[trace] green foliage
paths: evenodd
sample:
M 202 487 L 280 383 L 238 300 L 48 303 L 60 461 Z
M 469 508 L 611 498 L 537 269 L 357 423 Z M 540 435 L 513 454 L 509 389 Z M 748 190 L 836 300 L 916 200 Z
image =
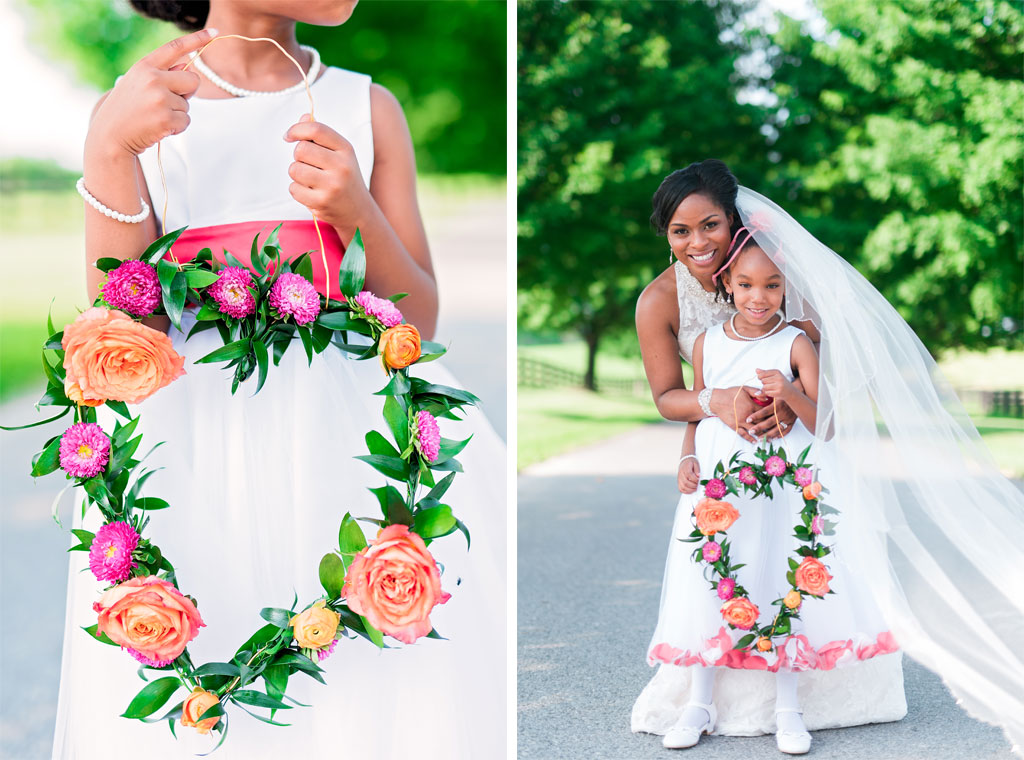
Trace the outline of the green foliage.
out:
M 818 236 L 852 261 L 895 306 L 932 351 L 949 346 L 1020 345 L 1024 255 L 1024 205 L 1020 190 L 1024 182 L 1024 84 L 1021 80 L 1023 16 L 1019 4 L 1007 2 L 974 3 L 891 0 L 869 3 L 823 0 L 819 4 L 833 36 L 814 42 L 794 22 L 784 24 L 775 38 L 774 92 L 780 98 L 774 121 L 781 134 L 774 147 L 778 161 L 765 192 L 792 201 L 792 211 Z
M 734 65 L 740 50 L 736 43 L 720 40 L 720 31 L 736 22 L 737 3 L 624 3 L 530 1 L 520 3 L 518 10 L 518 239 L 519 315 L 522 328 L 574 329 L 586 340 L 592 356 L 606 333 L 629 328 L 638 292 L 667 264 L 668 245 L 650 232 L 648 200 L 666 174 L 703 157 L 720 157 L 741 173 L 756 177 L 758 147 L 763 141 L 757 131 L 757 109 L 737 104 Z

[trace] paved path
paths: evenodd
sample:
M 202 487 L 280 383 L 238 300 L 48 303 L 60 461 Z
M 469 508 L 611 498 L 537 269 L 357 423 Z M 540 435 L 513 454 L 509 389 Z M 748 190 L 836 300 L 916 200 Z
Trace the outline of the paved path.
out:
M 628 760 L 671 757 L 655 736 L 629 732 L 631 704 L 655 671 L 645 664 L 644 655 L 657 614 L 666 544 L 678 495 L 673 477 L 683 430 L 678 425 L 662 424 L 645 427 L 526 469 L 518 480 L 518 744 L 520 759 Z M 910 713 L 901 722 L 815 732 L 812 756 L 832 760 L 923 760 L 1013 757 L 999 729 L 971 720 L 956 704 L 937 676 L 905 657 L 905 684 Z M 771 735 L 751 738 L 707 737 L 685 758 L 780 758 Z

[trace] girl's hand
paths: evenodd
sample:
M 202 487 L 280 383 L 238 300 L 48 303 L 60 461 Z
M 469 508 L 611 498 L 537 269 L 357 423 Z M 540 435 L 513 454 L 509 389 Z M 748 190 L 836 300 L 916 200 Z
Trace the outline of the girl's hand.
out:
M 756 369 L 756 373 L 762 384 L 762 393 L 764 397 L 780 400 L 784 400 L 789 397 L 793 390 L 793 386 L 779 370 L 764 370 Z
M 317 217 L 335 227 L 353 231 L 366 216 L 368 208 L 373 201 L 363 179 L 352 145 L 337 132 L 323 124 L 309 121 L 308 114 L 286 132 L 284 139 L 289 142 L 297 142 L 294 152 L 295 161 L 290 165 L 288 173 L 293 181 L 289 188 L 291 196 L 315 213 Z
M 686 494 L 690 494 L 695 493 L 699 485 L 700 475 L 700 469 L 697 460 L 691 457 L 684 460 L 680 463 L 677 475 L 677 481 L 680 492 Z
M 725 424 L 749 442 L 756 442 L 756 432 L 752 423 L 752 415 L 762 408 L 753 401 L 760 391 L 748 386 L 713 389 L 710 406 L 713 413 Z
M 97 108 L 89 128 L 86 143 L 86 151 L 98 149 L 120 151 L 135 157 L 167 136 L 183 132 L 190 123 L 187 99 L 195 93 L 200 83 L 199 75 L 191 71 L 182 71 L 186 54 L 200 49 L 216 35 L 216 29 L 198 31 L 170 41 L 138 61 L 119 80 Z

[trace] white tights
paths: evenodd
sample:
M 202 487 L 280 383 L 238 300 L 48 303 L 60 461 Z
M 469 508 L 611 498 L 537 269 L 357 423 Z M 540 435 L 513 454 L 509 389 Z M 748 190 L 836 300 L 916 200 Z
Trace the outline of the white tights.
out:
M 792 711 L 800 709 L 797 693 L 798 678 L 796 673 L 779 671 L 776 675 L 776 710 L 784 710 L 776 715 L 778 731 L 801 732 L 806 730 L 801 713 Z M 695 705 L 700 704 L 708 705 L 712 704 L 712 695 L 715 676 L 715 668 L 694 666 L 692 670 L 690 705 L 685 708 L 679 719 L 679 724 L 700 728 L 710 719 L 708 711 Z

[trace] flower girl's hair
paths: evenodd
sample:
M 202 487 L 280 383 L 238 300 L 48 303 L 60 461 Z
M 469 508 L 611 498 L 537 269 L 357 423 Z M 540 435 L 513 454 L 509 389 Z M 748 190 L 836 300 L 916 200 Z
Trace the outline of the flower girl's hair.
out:
M 197 31 L 205 27 L 210 8 L 209 0 L 130 0 L 131 5 L 139 14 L 158 20 L 171 22 L 184 31 Z

